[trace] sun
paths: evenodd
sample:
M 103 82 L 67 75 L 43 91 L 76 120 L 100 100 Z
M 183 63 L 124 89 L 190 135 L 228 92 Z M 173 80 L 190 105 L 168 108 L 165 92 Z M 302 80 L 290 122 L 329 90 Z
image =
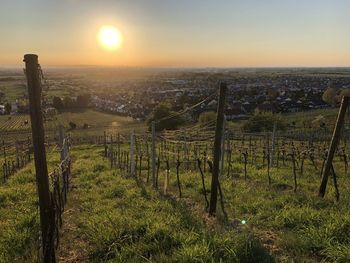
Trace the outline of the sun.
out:
M 112 26 L 103 26 L 99 29 L 98 36 L 98 40 L 99 42 L 102 46 L 103 47 L 108 50 L 113 50 L 117 49 L 121 47 L 123 41 L 123 37 L 121 32 L 116 27 Z

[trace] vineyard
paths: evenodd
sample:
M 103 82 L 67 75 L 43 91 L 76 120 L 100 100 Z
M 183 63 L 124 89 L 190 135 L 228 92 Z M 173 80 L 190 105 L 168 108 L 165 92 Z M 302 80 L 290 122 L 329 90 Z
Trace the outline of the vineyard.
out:
M 350 101 L 349 97 L 343 97 L 336 120 L 333 111 L 319 124 L 317 115 L 309 117 L 283 116 L 292 123 L 282 129 L 275 120 L 271 131 L 248 133 L 224 119 L 226 84 L 221 83 L 216 120 L 187 124 L 177 129 L 158 131 L 157 126 L 161 122 L 187 113 L 204 102 L 217 97 L 216 93 L 190 107 L 152 122 L 148 130 L 145 124 L 108 114 L 91 111 L 56 114 L 49 118 L 41 111 L 40 80 L 36 55 L 25 55 L 26 66 L 32 71 L 28 81 L 30 102 L 33 108 L 28 122 L 28 116 L 13 116 L 2 119 L 0 129 L 3 135 L 1 158 L 3 177 L 0 186 L 0 262 L 234 262 L 347 262 L 350 257 L 350 215 L 349 211 L 350 187 L 348 156 L 349 148 L 346 115 Z
M 129 126 L 133 127 L 137 130 L 144 130 L 145 128 L 144 124 L 132 120 L 131 118 L 104 113 L 91 110 L 83 110 L 85 111 L 65 112 L 49 116 L 45 119 L 44 126 L 48 140 L 54 140 L 57 135 L 58 125 L 63 125 L 69 132 L 72 136 L 77 135 L 77 137 L 88 137 L 96 135 L 100 135 L 105 131 L 115 131 L 122 130 Z M 21 141 L 31 136 L 31 124 L 29 115 L 21 115 L 1 116 L 0 114 L 0 133 L 1 139 L 9 143 L 17 141 L 17 140 Z M 70 127 L 70 123 L 74 123 L 77 128 L 71 129 Z
M 211 178 L 213 140 L 215 122 L 192 126 L 175 131 L 166 131 L 155 135 L 155 153 L 156 159 L 154 188 L 152 178 L 152 134 L 147 132 L 134 132 L 133 126 L 123 131 L 103 134 L 72 140 L 72 154 L 74 158 L 72 190 L 69 197 L 67 214 L 63 214 L 63 228 L 58 253 L 62 262 L 80 260 L 102 261 L 111 260 L 161 261 L 170 256 L 182 261 L 193 260 L 207 261 L 214 258 L 240 262 L 255 262 L 252 258 L 262 257 L 260 262 L 287 261 L 294 259 L 305 261 L 321 260 L 346 262 L 349 257 L 349 243 L 348 235 L 350 220 L 349 207 L 348 146 L 346 136 L 341 140 L 333 164 L 337 182 L 331 181 L 326 198 L 320 199 L 317 195 L 329 142 L 320 140 L 297 140 L 277 130 L 273 133 L 235 133 L 227 128 L 222 144 L 222 167 L 220 175 L 219 208 L 215 219 L 206 215 L 209 203 Z M 11 224 L 24 224 L 30 232 L 16 239 L 17 254 L 8 254 L 19 259 L 36 257 L 35 250 L 38 244 L 33 237 L 32 226 L 38 230 L 38 218 L 32 214 L 36 211 L 34 203 L 25 203 L 27 207 L 20 207 L 21 211 L 31 210 L 31 222 L 20 223 L 20 218 L 11 220 Z M 24 183 L 34 199 L 34 182 L 29 167 L 20 170 L 1 186 L 2 200 L 10 200 L 14 183 L 17 190 Z M 0 244 L 13 248 L 8 236 L 2 236 Z M 11 203 L 2 201 L 2 209 L 10 209 Z M 77 244 L 70 244 L 69 238 L 78 238 Z M 31 246 L 19 247 L 27 241 L 32 240 Z M 188 231 L 194 236 L 190 239 L 186 238 Z M 155 247 L 148 247 L 147 243 L 153 241 Z M 56 162 L 58 154 L 51 155 Z M 20 195 L 18 201 L 27 196 Z M 137 248 L 138 254 L 132 253 Z M 244 246 L 249 246 L 246 252 Z

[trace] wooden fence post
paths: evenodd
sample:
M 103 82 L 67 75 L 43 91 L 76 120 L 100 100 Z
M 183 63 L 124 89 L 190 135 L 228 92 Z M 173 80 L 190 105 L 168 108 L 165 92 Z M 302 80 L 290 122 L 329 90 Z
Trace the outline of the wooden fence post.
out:
M 130 176 L 134 177 L 136 176 L 135 169 L 135 137 L 134 130 L 132 130 L 130 137 Z
M 342 100 L 339 111 L 336 123 L 331 141 L 328 152 L 327 157 L 322 175 L 322 180 L 319 191 L 319 195 L 320 197 L 324 197 L 326 190 L 329 175 L 331 168 L 334 155 L 336 149 L 339 143 L 341 130 L 343 126 L 345 114 L 349 104 L 350 97 L 343 97 Z
M 216 212 L 217 200 L 218 189 L 219 179 L 218 179 L 220 167 L 221 147 L 223 131 L 225 103 L 227 86 L 226 83 L 221 83 L 220 85 L 219 104 L 218 102 L 217 114 L 216 129 L 214 145 L 214 153 L 213 166 L 211 186 L 211 191 L 209 211 L 209 215 L 214 216 Z
M 151 125 L 152 133 L 152 144 L 151 148 L 152 162 L 152 185 L 155 189 L 156 187 L 156 141 L 155 126 L 155 122 L 153 121 Z
M 275 163 L 275 152 L 276 144 L 275 146 L 276 142 L 275 143 L 276 139 L 276 130 L 277 126 L 276 122 L 274 122 L 272 136 L 271 154 L 270 158 L 269 162 L 270 160 L 270 167 L 274 167 Z
M 36 174 L 36 179 L 39 199 L 41 232 L 42 237 L 43 259 L 44 262 L 55 262 L 55 252 L 53 242 L 52 233 L 55 227 L 54 217 L 54 213 L 51 201 L 46 155 L 45 144 L 45 136 L 43 122 L 43 118 L 41 106 L 41 87 L 38 66 L 39 68 L 38 60 L 38 56 L 33 54 L 25 54 L 24 59 L 26 70 L 29 100 L 32 134 L 32 138 L 34 150 L 34 154 Z
M 106 131 L 104 131 L 104 157 L 107 157 L 107 144 Z

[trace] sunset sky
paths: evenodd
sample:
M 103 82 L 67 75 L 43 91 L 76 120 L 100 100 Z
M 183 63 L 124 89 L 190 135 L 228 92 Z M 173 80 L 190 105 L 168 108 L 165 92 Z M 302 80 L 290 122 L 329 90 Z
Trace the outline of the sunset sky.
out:
M 48 65 L 91 65 L 159 67 L 233 67 L 288 66 L 350 66 L 350 0 L 345 0 L 29 0 L 0 0 L 0 65 L 22 65 L 23 53 L 38 53 L 41 64 Z M 123 37 L 121 47 L 114 49 L 107 49 L 99 43 L 97 36 L 100 28 L 105 25 L 109 25 L 119 29 Z

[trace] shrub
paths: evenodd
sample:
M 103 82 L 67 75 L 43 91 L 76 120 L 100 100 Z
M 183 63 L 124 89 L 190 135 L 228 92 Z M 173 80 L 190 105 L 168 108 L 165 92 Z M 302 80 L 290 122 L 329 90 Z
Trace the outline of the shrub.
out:
M 272 131 L 273 129 L 274 123 L 276 123 L 276 128 L 279 130 L 284 130 L 286 126 L 281 116 L 277 114 L 273 114 L 272 112 L 256 112 L 252 117 L 248 119 L 246 123 L 244 124 L 243 129 L 248 132 L 261 132 Z

